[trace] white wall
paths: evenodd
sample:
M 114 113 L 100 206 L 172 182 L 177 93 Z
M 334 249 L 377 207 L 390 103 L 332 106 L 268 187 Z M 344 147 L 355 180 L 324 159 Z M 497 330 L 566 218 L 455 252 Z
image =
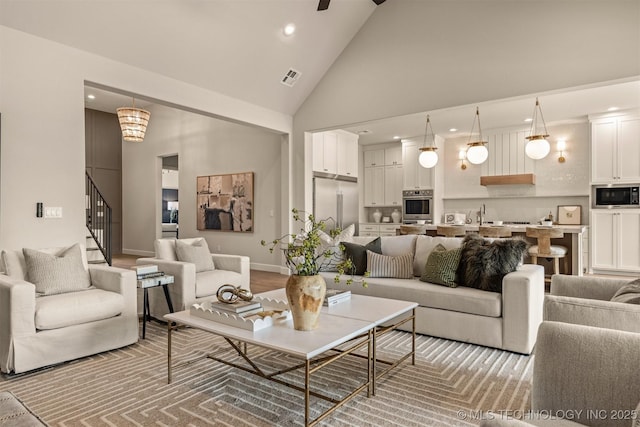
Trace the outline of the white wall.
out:
M 142 143 L 123 142 L 123 180 L 127 188 L 123 196 L 124 227 L 123 232 L 123 253 L 150 255 L 154 254 L 154 240 L 161 235 L 159 212 L 161 201 L 161 157 L 177 153 L 179 160 L 179 191 L 180 213 L 179 233 L 181 238 L 204 236 L 211 250 L 218 253 L 240 254 L 249 256 L 254 267 L 270 269 L 279 264 L 279 254 L 272 254 L 259 244 L 262 239 L 269 241 L 285 233 L 280 233 L 281 205 L 281 134 L 156 105 L 150 108 L 151 118 L 145 139 Z M 199 231 L 196 227 L 196 176 L 254 171 L 254 231 L 250 233 L 211 231 Z
M 291 117 L 150 72 L 26 34 L 0 25 L 0 111 L 2 115 L 0 169 L 0 248 L 44 247 L 85 241 L 84 184 L 84 86 L 87 81 L 181 106 L 288 134 L 291 130 Z M 35 217 L 35 202 L 63 207 L 63 219 L 39 219 Z M 135 181 L 125 181 L 123 185 L 135 187 L 141 184 Z
M 295 203 L 299 206 L 310 199 L 307 186 L 297 184 L 304 181 L 305 171 L 297 160 L 303 158 L 303 132 L 333 127 L 342 127 L 347 124 L 548 91 L 640 75 L 640 2 L 627 0 L 543 1 L 462 0 L 451 1 L 395 0 L 380 5 L 365 25 L 343 52 L 294 117 Z

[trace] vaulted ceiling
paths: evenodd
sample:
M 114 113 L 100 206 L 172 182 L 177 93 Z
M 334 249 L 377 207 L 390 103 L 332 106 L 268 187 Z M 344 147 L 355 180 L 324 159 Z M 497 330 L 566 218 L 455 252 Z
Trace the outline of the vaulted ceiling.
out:
M 335 0 L 326 11 L 317 11 L 317 0 L 106 0 L 0 0 L 0 24 L 121 62 L 132 65 L 283 113 L 293 115 L 344 48 L 376 9 L 376 4 L 370 0 Z M 292 88 L 280 82 L 290 68 L 302 74 Z M 285 36 L 282 28 L 292 22 L 297 28 L 293 35 Z

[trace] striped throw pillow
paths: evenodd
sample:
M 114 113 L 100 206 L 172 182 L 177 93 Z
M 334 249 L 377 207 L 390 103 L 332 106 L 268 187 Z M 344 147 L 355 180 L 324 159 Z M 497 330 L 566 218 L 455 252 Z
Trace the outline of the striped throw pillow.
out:
M 369 277 L 388 278 L 398 278 L 405 279 L 412 278 L 413 274 L 413 253 L 408 253 L 398 256 L 389 256 L 383 255 L 367 250 L 367 269 L 369 272 Z
M 447 250 L 443 245 L 438 244 L 431 253 L 428 258 L 425 267 L 424 272 L 420 278 L 420 281 L 452 287 L 457 287 L 456 278 L 456 273 L 459 264 L 462 249 L 458 248 Z

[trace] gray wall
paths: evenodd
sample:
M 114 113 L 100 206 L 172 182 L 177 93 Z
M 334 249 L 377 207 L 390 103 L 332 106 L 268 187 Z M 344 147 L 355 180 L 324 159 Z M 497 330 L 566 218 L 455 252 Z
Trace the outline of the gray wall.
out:
M 268 250 L 259 244 L 262 239 L 269 241 L 280 236 L 281 200 L 280 172 L 281 168 L 281 134 L 161 106 L 155 105 L 150 107 L 151 117 L 145 140 L 141 143 L 123 142 L 123 175 L 125 186 L 123 205 L 124 219 L 124 243 L 123 252 L 142 255 L 153 255 L 156 236 L 161 236 L 160 223 L 161 177 L 162 157 L 178 153 L 180 219 L 179 232 L 181 238 L 204 236 L 211 250 L 218 253 L 240 254 L 250 256 L 253 267 L 270 269 L 279 264 L 279 254 L 270 254 Z M 196 176 L 254 171 L 254 231 L 250 233 L 211 231 L 198 231 L 196 225 Z
M 531 1 L 469 0 L 448 1 L 394 0 L 380 5 L 361 30 L 343 52 L 294 117 L 294 205 L 311 202 L 308 193 L 310 182 L 303 168 L 304 132 L 359 122 L 565 88 L 580 85 L 640 75 L 640 2 L 633 0 L 582 0 Z

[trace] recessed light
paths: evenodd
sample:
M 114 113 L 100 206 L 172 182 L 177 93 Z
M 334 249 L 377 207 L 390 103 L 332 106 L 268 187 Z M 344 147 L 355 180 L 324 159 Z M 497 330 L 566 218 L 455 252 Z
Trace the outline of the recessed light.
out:
M 531 118 L 526 118 L 525 117 L 524 122 L 532 122 L 533 119 Z
M 613 106 L 611 107 L 610 107 L 606 110 L 609 111 L 615 111 L 619 109 L 618 107 Z
M 87 98 L 91 100 L 93 100 L 97 97 L 94 96 L 96 95 L 91 94 L 87 95 Z
M 400 139 L 400 136 L 393 136 L 393 139 L 396 140 Z
M 294 34 L 296 29 L 295 25 L 293 23 L 289 23 L 283 28 L 283 32 L 285 36 L 290 36 Z
M 363 130 L 357 131 L 356 133 L 360 135 L 370 134 L 372 132 L 370 131 L 365 129 Z
M 449 131 L 451 132 L 455 132 L 459 129 L 455 128 L 450 128 Z

